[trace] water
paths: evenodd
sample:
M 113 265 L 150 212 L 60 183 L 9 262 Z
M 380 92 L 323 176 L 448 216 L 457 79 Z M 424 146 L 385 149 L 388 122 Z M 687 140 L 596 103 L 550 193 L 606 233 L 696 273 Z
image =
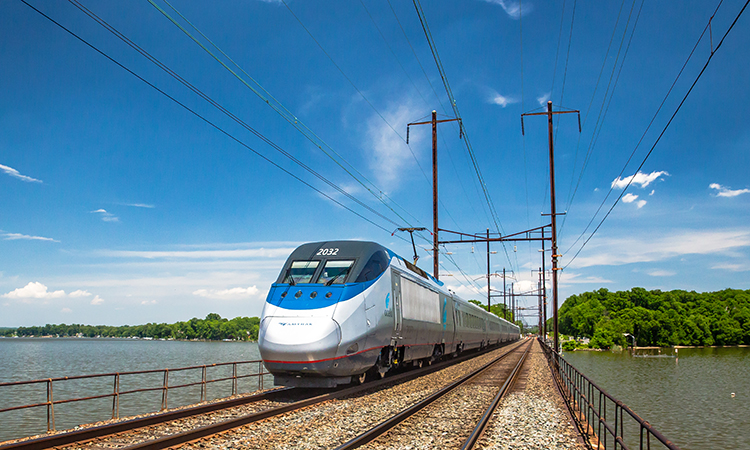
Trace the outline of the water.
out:
M 227 362 L 260 360 L 257 343 L 239 342 L 194 342 L 121 339 L 87 339 L 65 338 L 48 339 L 30 338 L 0 339 L 0 382 L 22 381 L 70 376 L 183 367 Z M 113 407 L 112 396 L 100 399 L 55 405 L 55 426 L 59 430 L 111 418 Z M 46 432 L 47 418 L 46 406 L 0 413 L 0 441 Z M 53 383 L 54 400 L 112 394 L 115 377 L 91 379 L 62 381 Z M 0 388 L 0 409 L 26 404 L 42 403 L 46 401 L 46 384 Z M 119 413 L 121 417 L 158 411 L 162 401 L 162 390 L 129 394 L 120 396 Z M 162 387 L 164 372 L 158 372 L 153 374 L 122 376 L 120 380 L 120 392 L 147 387 Z M 169 408 L 200 402 L 201 385 L 169 390 L 167 401 Z M 203 371 L 197 370 L 169 373 L 169 386 L 200 382 Z M 208 384 L 206 395 L 207 400 L 231 395 L 232 381 Z M 232 366 L 207 368 L 208 380 L 232 376 Z M 257 377 L 238 380 L 238 392 L 250 392 L 258 388 Z M 258 364 L 238 365 L 238 375 L 258 373 Z M 272 386 L 272 377 L 265 376 L 264 387 Z
M 563 357 L 578 370 L 590 378 L 609 394 L 622 401 L 641 417 L 649 422 L 667 438 L 686 450 L 711 449 L 727 449 L 750 450 L 750 348 L 692 348 L 679 350 L 676 358 L 673 350 L 651 351 L 651 355 L 644 357 L 634 357 L 628 352 L 564 352 Z

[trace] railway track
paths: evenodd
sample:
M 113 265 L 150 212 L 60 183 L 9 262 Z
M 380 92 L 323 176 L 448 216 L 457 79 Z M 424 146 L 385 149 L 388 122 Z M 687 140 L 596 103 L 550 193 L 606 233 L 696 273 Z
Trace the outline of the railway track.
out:
M 484 431 L 498 404 L 510 389 L 526 359 L 533 342 L 529 341 L 525 345 L 520 346 L 441 389 L 418 403 L 400 412 L 340 446 L 335 450 L 349 450 L 362 447 L 379 449 L 390 448 L 400 448 L 418 442 L 430 448 L 453 448 L 472 449 Z M 477 404 L 487 404 L 483 413 Z M 428 431 L 429 442 L 425 442 L 425 430 Z M 472 430 L 470 423 L 475 424 Z
M 417 370 L 413 370 L 361 385 L 337 390 L 307 390 L 286 388 L 232 400 L 175 411 L 81 430 L 12 443 L 0 446 L 0 450 L 24 450 L 53 448 L 64 449 L 99 449 L 103 448 L 132 449 L 154 449 L 169 448 L 207 438 L 250 424 L 289 413 L 331 400 L 362 396 L 367 392 L 377 391 L 387 385 L 398 385 L 442 370 L 498 349 L 491 349 L 480 353 L 474 353 Z

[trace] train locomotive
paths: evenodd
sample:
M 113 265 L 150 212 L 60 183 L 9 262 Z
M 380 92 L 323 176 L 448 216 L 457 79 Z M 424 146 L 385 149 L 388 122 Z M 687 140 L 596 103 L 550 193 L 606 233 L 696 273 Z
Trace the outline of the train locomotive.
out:
M 260 353 L 266 367 L 273 375 L 276 385 L 303 387 L 334 387 L 341 384 L 360 383 L 368 376 L 380 378 L 390 370 L 409 364 L 420 366 L 448 355 L 519 339 L 519 327 L 498 317 L 444 289 L 443 284 L 410 262 L 377 243 L 357 241 L 329 241 L 304 244 L 292 252 L 268 294 L 262 313 L 258 340 Z

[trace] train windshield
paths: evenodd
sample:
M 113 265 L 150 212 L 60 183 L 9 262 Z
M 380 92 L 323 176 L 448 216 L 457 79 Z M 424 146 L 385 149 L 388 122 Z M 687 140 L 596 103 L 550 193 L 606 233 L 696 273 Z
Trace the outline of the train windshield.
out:
M 314 274 L 315 273 L 320 261 L 293 261 L 287 273 L 282 282 L 292 284 L 292 285 L 300 283 L 310 283 Z
M 354 260 L 328 260 L 326 263 L 318 278 L 317 282 L 327 285 L 336 284 L 343 284 L 348 274 L 354 263 Z

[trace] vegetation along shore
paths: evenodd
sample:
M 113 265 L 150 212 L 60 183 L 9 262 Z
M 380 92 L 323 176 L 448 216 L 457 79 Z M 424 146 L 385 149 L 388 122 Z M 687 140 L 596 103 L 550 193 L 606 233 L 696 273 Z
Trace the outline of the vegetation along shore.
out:
M 727 289 L 715 292 L 700 293 L 680 290 L 665 291 L 634 288 L 629 291 L 611 292 L 605 289 L 574 295 L 568 298 L 559 309 L 560 333 L 590 340 L 587 347 L 605 349 L 617 346 L 624 347 L 628 345 L 665 347 L 672 346 L 730 346 L 750 344 L 750 290 Z M 571 342 L 565 349 L 570 351 L 575 344 Z

